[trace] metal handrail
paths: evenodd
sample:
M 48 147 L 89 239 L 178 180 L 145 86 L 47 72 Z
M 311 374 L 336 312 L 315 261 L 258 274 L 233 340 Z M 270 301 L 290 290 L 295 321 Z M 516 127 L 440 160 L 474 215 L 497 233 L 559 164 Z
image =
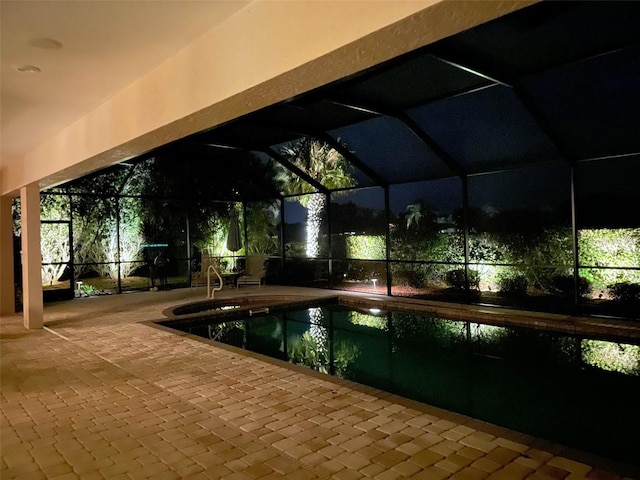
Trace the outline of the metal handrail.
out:
M 209 265 L 207 272 L 207 298 L 214 298 L 215 291 L 222 290 L 223 284 L 223 279 L 218 271 L 213 265 Z M 219 286 L 212 289 L 210 280 L 211 278 L 210 274 L 211 270 L 215 273 L 219 280 Z

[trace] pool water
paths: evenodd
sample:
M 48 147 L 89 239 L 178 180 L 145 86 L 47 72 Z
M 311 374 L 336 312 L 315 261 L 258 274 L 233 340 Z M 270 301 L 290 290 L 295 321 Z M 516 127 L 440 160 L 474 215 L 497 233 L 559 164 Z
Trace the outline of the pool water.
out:
M 640 448 L 636 440 L 640 431 L 640 347 L 540 330 L 495 326 L 469 321 L 455 321 L 399 311 L 356 310 L 340 305 L 322 305 L 290 310 L 275 309 L 270 312 L 249 317 L 202 320 L 182 327 L 174 322 L 171 327 L 324 372 L 536 436 L 635 464 L 640 462 Z

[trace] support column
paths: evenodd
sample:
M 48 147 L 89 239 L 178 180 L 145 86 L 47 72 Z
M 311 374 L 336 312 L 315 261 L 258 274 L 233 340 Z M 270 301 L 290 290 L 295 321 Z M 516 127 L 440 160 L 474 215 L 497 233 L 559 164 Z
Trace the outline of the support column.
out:
M 21 200 L 21 229 L 22 251 L 23 297 L 23 319 L 25 328 L 31 329 L 43 328 L 43 296 L 41 268 L 42 264 L 40 240 L 40 193 L 37 183 L 21 188 L 20 192 Z
M 14 267 L 13 235 L 12 198 L 8 196 L 2 196 L 0 199 L 0 316 L 15 314 L 15 290 Z

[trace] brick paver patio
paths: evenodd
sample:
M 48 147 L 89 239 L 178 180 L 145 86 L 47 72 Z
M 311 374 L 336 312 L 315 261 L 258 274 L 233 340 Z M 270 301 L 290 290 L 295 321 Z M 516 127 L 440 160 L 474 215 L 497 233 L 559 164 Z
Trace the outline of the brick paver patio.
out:
M 45 330 L 25 331 L 20 315 L 2 318 L 1 479 L 84 479 L 312 479 L 317 478 L 393 480 L 397 478 L 471 480 L 615 479 L 632 478 L 630 468 L 459 415 L 282 363 L 151 327 L 141 321 L 161 318 L 163 308 L 205 297 L 201 288 L 80 299 L 45 307 Z M 250 288 L 224 290 L 221 296 L 293 292 L 283 287 Z

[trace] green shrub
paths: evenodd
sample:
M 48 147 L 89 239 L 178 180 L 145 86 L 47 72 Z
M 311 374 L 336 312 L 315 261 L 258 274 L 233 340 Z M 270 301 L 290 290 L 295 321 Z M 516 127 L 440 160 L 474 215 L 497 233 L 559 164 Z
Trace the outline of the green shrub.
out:
M 88 284 L 83 283 L 80 287 L 80 290 L 82 294 L 89 295 L 89 296 L 97 294 L 97 290 L 94 285 Z
M 403 269 L 404 270 L 399 270 L 393 273 L 393 284 L 400 286 L 406 286 L 414 288 L 420 288 L 424 286 L 425 281 L 424 274 L 419 271 Z
M 633 283 L 627 282 L 619 282 L 608 286 L 608 290 L 613 299 L 619 302 L 624 303 L 629 303 L 640 302 L 640 284 Z
M 465 269 L 457 269 L 446 272 L 444 280 L 451 287 L 457 290 L 465 290 L 466 286 Z M 478 290 L 479 288 L 480 276 L 478 270 L 468 269 L 469 284 L 469 288 L 473 290 Z
M 384 236 L 380 235 L 355 235 L 353 236 L 346 237 L 346 252 L 347 258 L 360 259 L 367 259 L 380 260 L 386 258 L 386 240 Z
M 507 296 L 523 296 L 527 294 L 528 285 L 528 281 L 526 277 L 522 275 L 515 276 L 511 276 L 501 277 L 497 280 L 500 288 L 500 294 Z
M 552 277 L 549 289 L 552 294 L 565 297 L 571 297 L 574 293 L 574 277 L 571 275 L 557 275 Z M 578 293 L 580 297 L 585 297 L 589 295 L 593 289 L 590 281 L 583 277 L 579 277 L 578 286 Z

